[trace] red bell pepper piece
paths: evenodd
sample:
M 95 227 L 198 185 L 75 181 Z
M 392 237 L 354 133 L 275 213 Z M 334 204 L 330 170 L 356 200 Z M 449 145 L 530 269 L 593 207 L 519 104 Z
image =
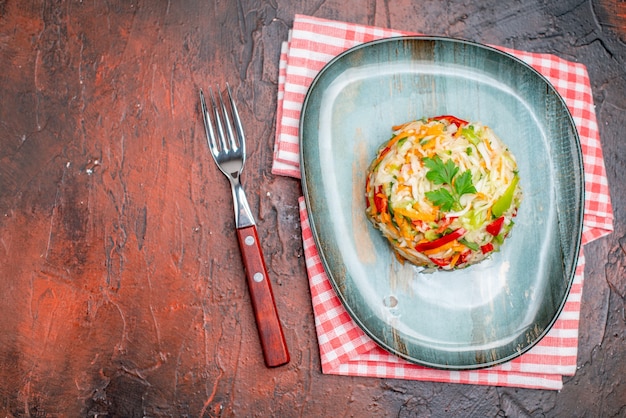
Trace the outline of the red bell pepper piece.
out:
M 369 188 L 370 178 L 369 175 L 366 179 L 366 184 L 365 188 L 366 192 L 365 198 L 366 202 L 366 209 L 369 209 L 370 205 L 370 199 L 368 195 L 369 193 Z
M 380 153 L 377 159 L 379 160 L 379 161 L 383 159 L 384 157 L 391 149 L 389 146 L 386 146 Z
M 504 220 L 504 219 L 503 215 L 494 221 L 490 223 L 490 224 L 486 226 L 486 231 L 492 235 L 493 236 L 497 236 L 500 232 L 502 228 Z
M 433 241 L 429 241 L 418 243 L 415 247 L 416 251 L 420 252 L 437 248 L 463 236 L 467 231 L 463 228 L 458 228 L 450 233 Z
M 378 213 L 383 213 L 387 212 L 387 198 L 382 191 L 382 186 L 378 186 L 378 187 L 374 196 L 374 202 Z
M 468 259 L 472 252 L 472 251 L 469 249 L 462 253 L 458 261 L 457 260 L 457 265 L 460 265 L 465 263 Z
M 466 121 L 451 115 L 442 115 L 434 117 L 428 119 L 428 121 L 439 120 L 445 120 L 452 124 L 457 125 L 455 126 L 460 127 L 463 125 L 467 125 L 469 122 Z
M 492 243 L 488 243 L 482 246 L 481 245 L 481 250 L 483 254 L 485 254 L 493 251 L 494 248 Z
M 445 217 L 441 222 L 439 226 L 436 231 L 436 233 L 440 234 L 444 232 L 452 222 L 458 218 L 456 217 Z
M 448 259 L 441 259 L 430 257 L 429 256 L 430 261 L 431 261 L 435 264 L 440 267 L 445 267 L 449 265 L 450 264 L 450 260 Z

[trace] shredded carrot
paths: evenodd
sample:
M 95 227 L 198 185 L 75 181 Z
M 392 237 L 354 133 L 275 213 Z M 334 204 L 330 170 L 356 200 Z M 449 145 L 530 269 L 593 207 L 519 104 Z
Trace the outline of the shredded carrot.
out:
M 436 142 L 437 144 L 436 138 L 433 138 L 431 139 L 423 145 L 422 144 L 422 149 L 427 150 L 433 150 L 436 146 Z
M 415 209 L 420 213 L 418 220 L 420 220 L 428 222 L 433 222 L 437 219 L 437 215 L 435 211 L 431 209 L 429 212 L 425 211 L 421 208 L 417 202 L 415 205 L 414 203 L 414 209 Z M 415 208 L 415 206 L 418 206 L 418 208 Z
M 406 221 L 406 219 L 402 216 L 396 213 L 395 218 L 396 222 L 400 228 L 400 232 L 401 234 L 404 238 L 409 240 L 413 238 L 412 232 L 412 228 L 410 223 Z
M 439 247 L 432 249 L 428 250 L 424 250 L 423 253 L 424 254 L 429 256 L 437 253 L 442 252 L 454 247 L 456 245 L 458 245 L 458 241 L 456 240 L 451 241 L 451 242 L 444 244 Z
M 426 136 L 435 135 L 435 136 L 440 135 L 443 133 L 444 124 L 439 123 L 432 126 L 429 126 L 426 130 Z
M 397 142 L 401 139 L 405 138 L 409 136 L 415 132 L 412 130 L 406 130 L 401 132 L 396 135 L 388 142 L 387 147 L 391 148 Z
M 409 208 L 396 207 L 394 209 L 395 213 L 405 216 L 412 220 L 418 221 L 434 221 L 437 217 L 433 214 L 426 213 L 419 211 L 414 208 L 409 207 Z
M 466 250 L 467 248 L 466 246 L 458 242 L 458 240 L 454 240 L 434 249 L 428 250 L 423 251 L 424 254 L 429 256 L 441 252 L 451 249 L 457 253 L 460 253 Z
M 490 143 L 491 142 L 486 139 L 483 139 L 483 141 L 487 149 L 488 149 L 492 154 L 494 150 L 493 149 Z
M 468 247 L 461 243 L 457 241 L 455 246 L 453 246 L 453 250 L 456 252 L 461 253 L 467 250 Z
M 398 252 L 394 252 L 395 256 L 399 262 L 400 262 L 403 266 L 405 262 L 405 258 L 401 256 Z
M 380 163 L 384 157 L 393 146 L 394 145 L 401 139 L 405 138 L 412 134 L 414 132 L 411 130 L 406 130 L 408 131 L 403 131 L 394 136 L 386 145 L 385 148 L 380 154 L 373 164 L 374 166 Z
M 454 267 L 458 261 L 462 253 L 458 252 L 452 257 L 450 264 L 450 268 L 454 268 Z
M 394 212 L 403 216 L 409 217 L 409 218 L 413 219 L 417 214 L 417 212 L 409 208 L 395 207 L 394 208 Z

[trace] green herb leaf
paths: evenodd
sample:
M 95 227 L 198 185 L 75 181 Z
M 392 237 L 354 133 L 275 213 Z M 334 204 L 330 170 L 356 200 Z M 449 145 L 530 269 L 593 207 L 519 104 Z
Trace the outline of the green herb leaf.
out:
M 454 188 L 459 199 L 463 194 L 476 193 L 475 185 L 473 185 L 471 171 L 467 170 L 463 173 L 457 177 L 454 183 Z
M 444 211 L 450 211 L 454 205 L 458 201 L 448 190 L 444 188 L 434 190 L 425 193 L 426 197 L 435 205 L 440 207 Z
M 425 157 L 423 161 L 425 165 L 429 170 L 426 174 L 426 178 L 436 184 L 452 184 L 452 180 L 459 170 L 459 169 L 450 158 L 444 163 L 439 156 L 436 155 L 432 158 Z
M 426 198 L 430 200 L 433 204 L 440 207 L 440 209 L 447 212 L 452 209 L 461 210 L 460 198 L 463 194 L 476 193 L 475 187 L 473 184 L 471 171 L 467 170 L 457 177 L 459 167 L 450 159 L 444 163 L 438 155 L 432 158 L 423 158 L 425 166 L 430 169 L 426 174 L 426 178 L 436 185 L 445 184 L 449 185 L 451 191 L 443 187 L 426 193 Z

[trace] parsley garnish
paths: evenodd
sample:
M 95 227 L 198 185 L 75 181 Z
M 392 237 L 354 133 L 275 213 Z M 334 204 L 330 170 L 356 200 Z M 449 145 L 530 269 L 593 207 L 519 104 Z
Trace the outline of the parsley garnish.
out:
M 434 205 L 439 206 L 442 210 L 447 212 L 451 210 L 456 201 L 455 197 L 445 188 L 440 188 L 432 191 L 426 192 L 426 196 Z
M 459 198 L 464 194 L 477 193 L 474 184 L 473 186 L 471 171 L 467 170 L 455 179 L 454 184 L 454 188 Z
M 437 185 L 444 184 L 452 184 L 452 180 L 459 170 L 459 169 L 450 158 L 444 164 L 439 156 L 435 155 L 432 159 L 427 157 L 423 159 L 425 166 L 431 169 L 426 173 L 426 178 Z
M 429 170 L 426 174 L 426 178 L 436 185 L 447 185 L 449 188 L 443 187 L 425 193 L 425 195 L 434 205 L 439 206 L 442 210 L 447 212 L 453 209 L 457 210 L 461 210 L 460 198 L 463 194 L 476 193 L 475 185 L 473 185 L 471 172 L 468 170 L 457 176 L 459 169 L 450 158 L 444 163 L 439 156 L 436 155 L 432 158 L 425 157 L 423 161 L 425 165 Z

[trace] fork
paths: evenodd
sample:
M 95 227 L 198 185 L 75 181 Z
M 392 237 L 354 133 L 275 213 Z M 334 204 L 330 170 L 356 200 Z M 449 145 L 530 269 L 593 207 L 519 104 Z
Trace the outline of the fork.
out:
M 235 225 L 256 321 L 266 367 L 276 367 L 288 363 L 290 358 L 274 299 L 272 289 L 258 236 L 256 223 L 250 209 L 240 178 L 246 160 L 245 137 L 241 121 L 229 86 L 226 82 L 227 101 L 219 91 L 214 95 L 213 90 L 209 87 L 212 116 L 209 112 L 202 89 L 200 92 L 200 98 L 207 139 L 211 154 L 220 171 L 228 178 L 232 191 L 235 213 Z

